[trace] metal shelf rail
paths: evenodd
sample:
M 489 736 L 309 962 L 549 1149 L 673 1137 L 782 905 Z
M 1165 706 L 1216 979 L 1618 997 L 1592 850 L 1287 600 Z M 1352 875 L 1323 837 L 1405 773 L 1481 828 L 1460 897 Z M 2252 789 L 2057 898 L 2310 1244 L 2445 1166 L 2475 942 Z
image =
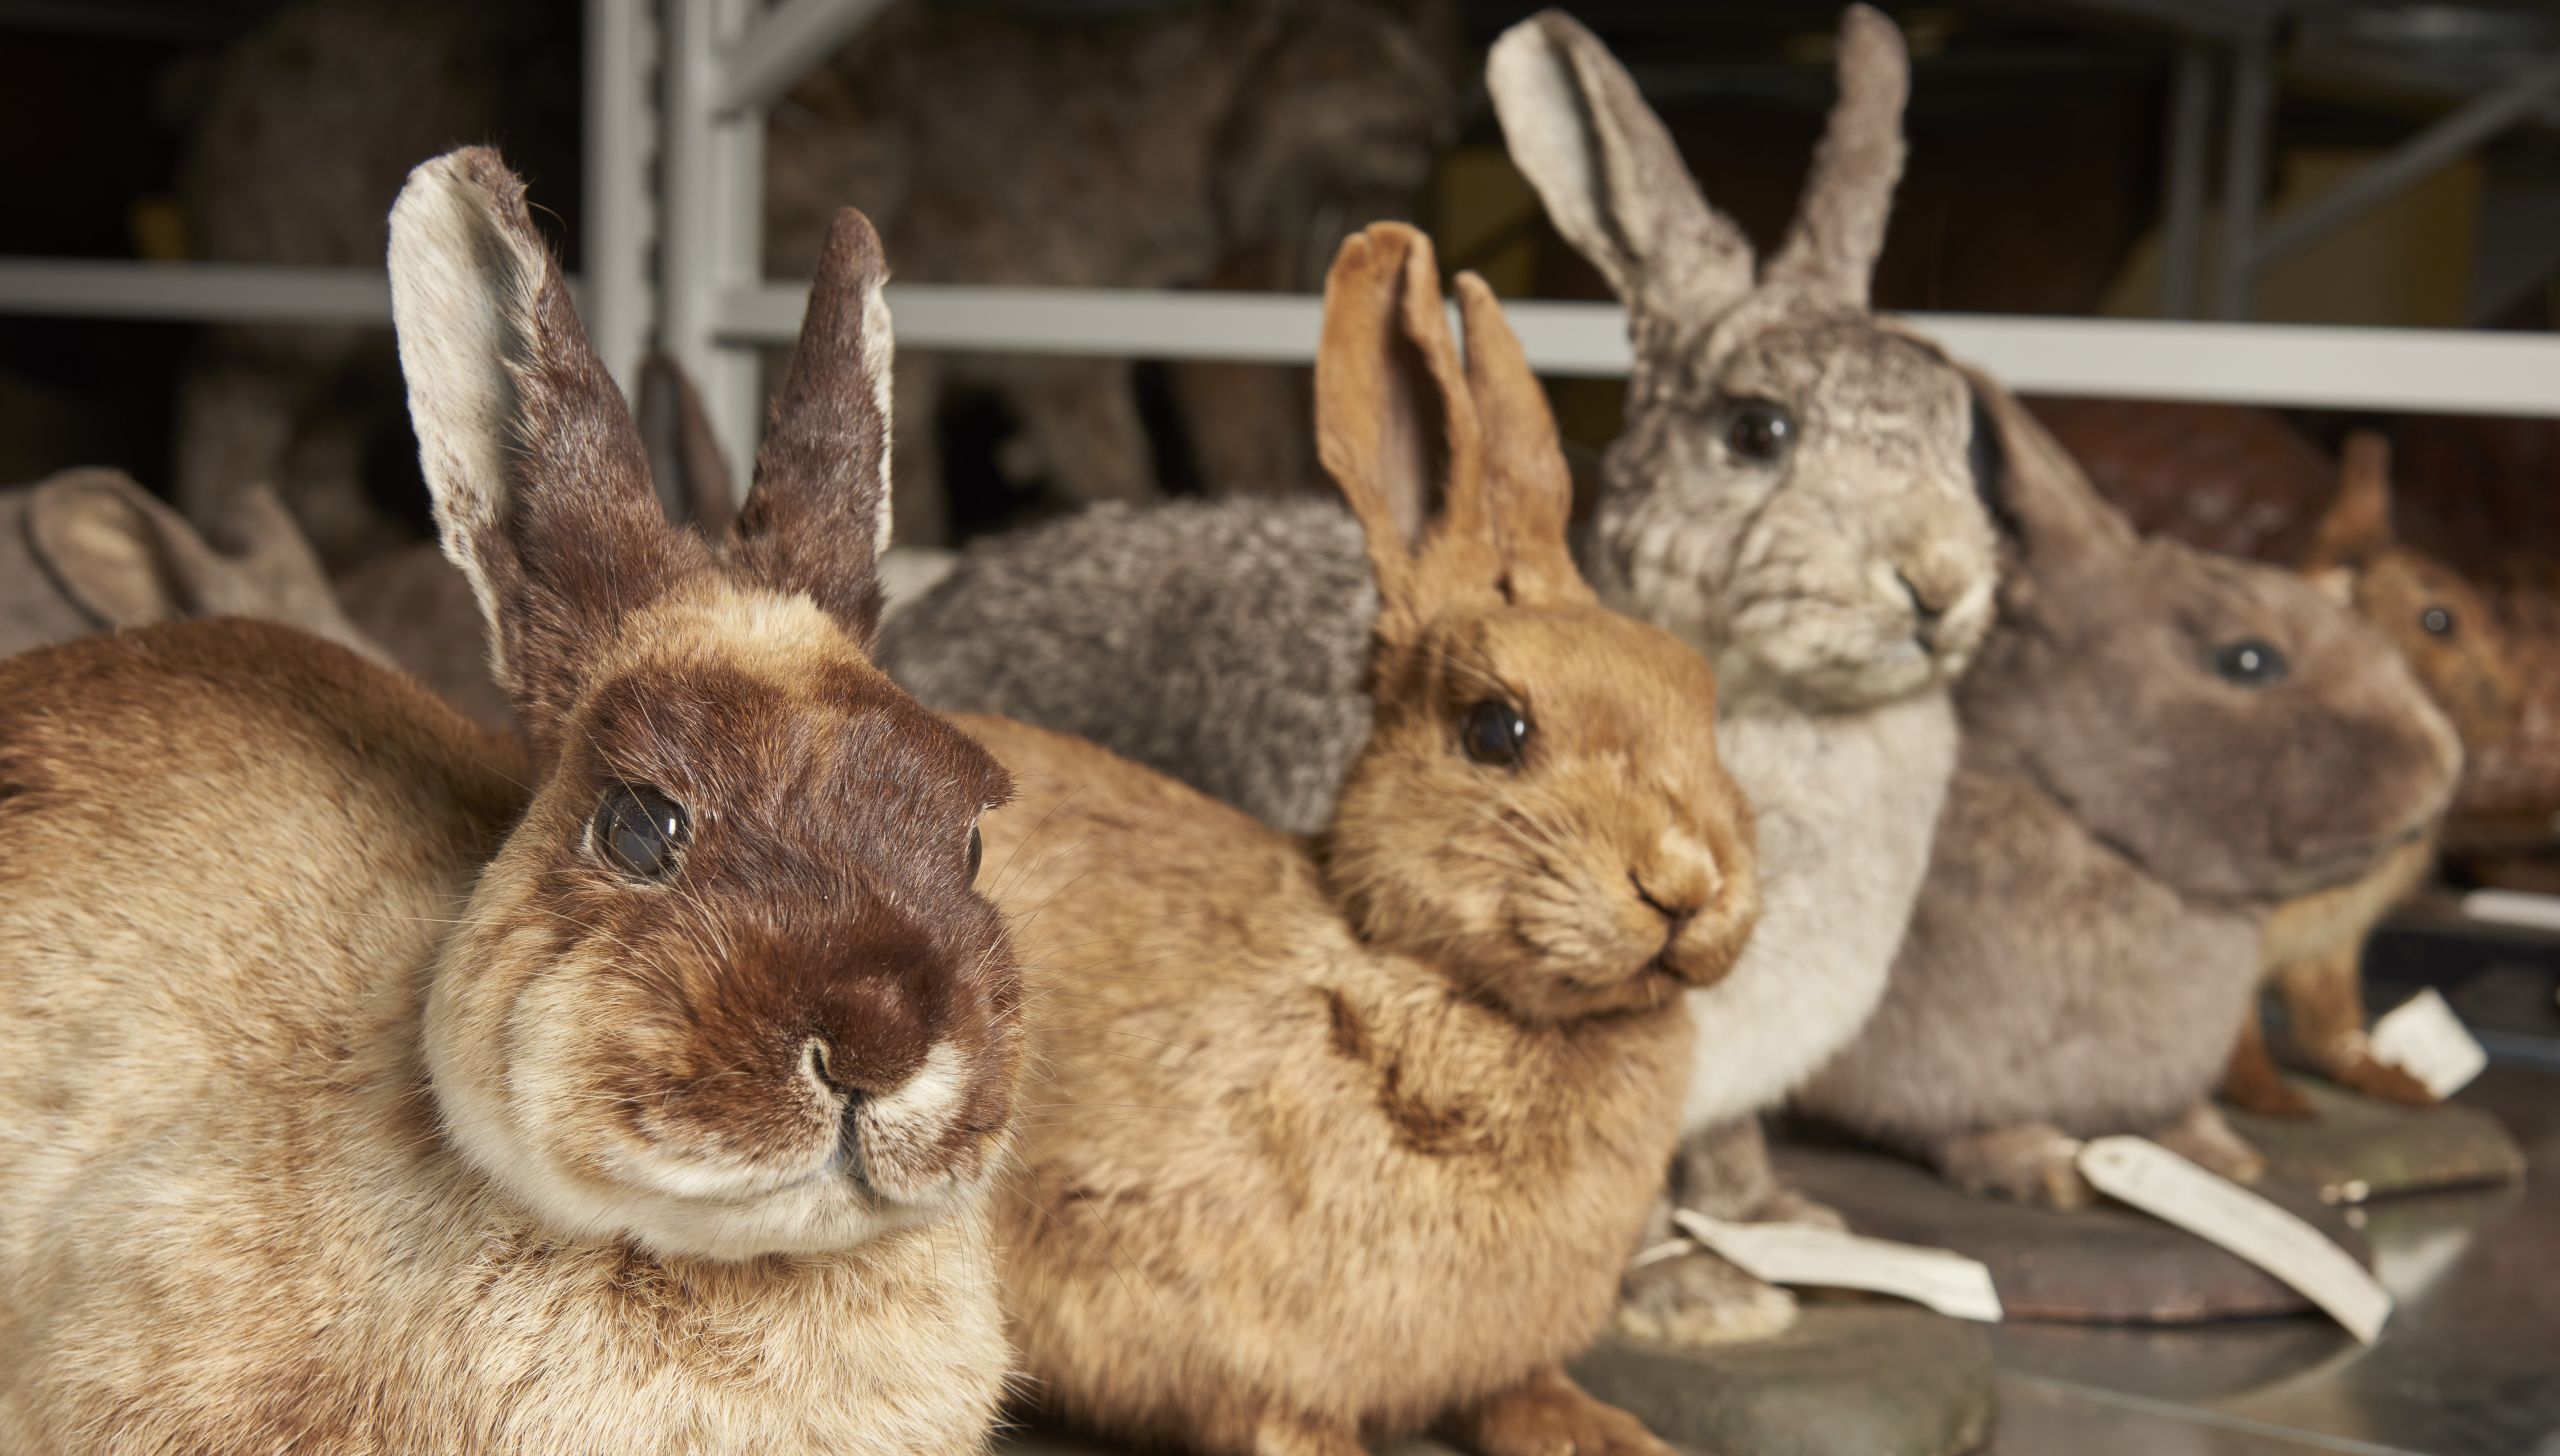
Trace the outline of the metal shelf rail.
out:
M 645 341 L 656 336 L 692 374 L 741 474 L 759 432 L 757 348 L 791 341 L 806 289 L 760 278 L 763 109 L 886 5 L 879 0 L 587 0 L 588 241 L 580 300 L 600 352 L 625 380 Z M 1912 321 L 2020 391 L 2489 415 L 2560 416 L 2560 337 L 2468 331 L 1920 314 Z M 914 349 L 1307 363 L 1315 352 L 1320 304 L 1313 296 L 896 285 L 889 294 L 900 344 Z M 0 313 L 224 322 L 387 323 L 387 287 L 376 270 L 0 259 Z M 1522 302 L 1511 308 L 1531 364 L 1551 375 L 1622 375 L 1629 359 L 1621 312 L 1612 305 Z

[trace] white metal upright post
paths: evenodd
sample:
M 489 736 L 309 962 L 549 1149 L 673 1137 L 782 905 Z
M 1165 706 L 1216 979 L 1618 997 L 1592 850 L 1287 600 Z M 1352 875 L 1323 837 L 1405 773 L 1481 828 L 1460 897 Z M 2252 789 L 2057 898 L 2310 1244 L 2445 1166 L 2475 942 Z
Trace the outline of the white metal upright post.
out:
M 583 314 L 594 346 L 627 395 L 634 391 L 641 355 L 656 321 L 651 264 L 656 218 L 650 170 L 659 143 L 651 81 L 657 58 L 657 20 L 651 0 L 586 0 L 584 153 L 586 178 Z
M 750 347 L 723 346 L 717 303 L 725 292 L 753 284 L 760 276 L 764 113 L 755 109 L 724 110 L 721 104 L 726 57 L 751 18 L 750 0 L 666 0 L 664 63 L 666 137 L 659 206 L 662 343 L 691 376 L 737 482 L 747 483 L 760 433 L 761 395 L 757 353 Z

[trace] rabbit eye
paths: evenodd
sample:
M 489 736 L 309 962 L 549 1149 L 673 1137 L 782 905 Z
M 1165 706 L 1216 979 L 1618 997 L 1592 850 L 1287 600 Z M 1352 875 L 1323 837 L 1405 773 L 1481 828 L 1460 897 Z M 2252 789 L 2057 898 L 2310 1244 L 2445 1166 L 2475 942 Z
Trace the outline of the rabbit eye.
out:
M 2233 683 L 2253 687 L 2267 686 L 2282 679 L 2288 671 L 2288 663 L 2282 653 L 2266 642 L 2253 638 L 2240 640 L 2218 647 L 2212 655 L 2212 667 L 2218 675 Z
M 689 832 L 689 817 L 684 809 L 656 787 L 644 784 L 617 784 L 606 791 L 590 827 L 591 843 L 602 858 L 629 877 L 658 881 L 673 871 Z
M 983 843 L 979 826 L 973 821 L 969 831 L 966 848 L 966 867 L 968 877 L 973 883 L 979 873 L 983 854 Z
M 1793 418 L 1783 406 L 1765 399 L 1733 399 L 1723 405 L 1717 431 L 1726 448 L 1738 459 L 1753 464 L 1772 464 L 1784 457 L 1791 447 L 1795 431 Z
M 2441 607 L 2431 606 L 2423 611 L 2420 620 L 2421 627 L 2432 636 L 2445 637 L 2452 635 L 2456 625 L 2455 619 L 2449 611 Z
M 1530 726 L 1524 716 L 1510 704 L 1497 699 L 1488 699 L 1478 703 L 1468 710 L 1462 726 L 1462 741 L 1468 756 L 1476 762 L 1492 766 L 1513 767 L 1521 761 Z

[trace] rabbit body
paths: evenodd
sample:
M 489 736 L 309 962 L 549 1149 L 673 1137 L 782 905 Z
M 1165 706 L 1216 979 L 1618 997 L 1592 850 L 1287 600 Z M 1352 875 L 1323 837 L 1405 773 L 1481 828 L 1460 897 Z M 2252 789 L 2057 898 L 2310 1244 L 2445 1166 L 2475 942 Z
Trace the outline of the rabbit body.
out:
M 1296 839 L 1093 744 L 1002 719 L 963 720 L 1012 772 L 1020 799 L 987 819 L 991 893 L 1011 912 L 1031 975 L 1036 1119 L 1023 1138 L 1015 1198 L 998 1203 L 1008 1318 L 1040 1398 L 1081 1425 L 1227 1456 L 1287 1450 L 1338 1456 L 1430 1426 L 1486 1456 L 1553 1450 L 1661 1455 L 1640 1423 L 1577 1389 L 1561 1369 L 1598 1332 L 1675 1143 L 1692 1038 L 1681 992 L 1729 973 L 1758 913 L 1748 814 L 1713 751 L 1714 680 L 1705 663 L 1670 635 L 1601 609 L 1566 550 L 1570 485 L 1543 397 L 1481 280 L 1458 280 L 1470 349 L 1462 378 L 1427 240 L 1383 224 L 1346 243 L 1329 279 L 1316 381 L 1319 450 L 1348 501 L 1372 582 L 1367 729 L 1320 836 Z
M 525 801 L 521 755 L 469 726 L 412 683 L 293 630 L 262 623 L 208 620 L 85 639 L 0 664 L 0 1043 L 0 1179 L 0 1447 L 34 1452 L 324 1448 L 340 1452 L 559 1451 L 616 1443 L 664 1451 L 967 1450 L 992 1409 L 1005 1353 L 976 1215 L 892 1233 L 856 1252 L 798 1257 L 790 1272 L 559 1237 L 489 1186 L 442 1134 L 416 1030 L 442 934 Z M 135 894 L 224 909 L 181 919 L 134 913 Z M 896 1318 L 901 1337 L 861 1348 L 858 1380 L 847 1329 Z
M 1798 1098 L 1815 1115 L 1926 1156 L 1973 1189 L 2073 1204 L 2089 1196 L 2069 1161 L 2079 1137 L 2150 1132 L 2229 1176 L 2253 1177 L 2263 1163 L 2203 1105 L 2232 1042 L 2254 1007 L 2265 915 L 2281 902 L 2363 880 L 2424 834 L 2448 802 L 2461 759 L 2455 734 L 2377 633 L 2312 584 L 2286 571 L 2209 556 L 2172 541 L 2138 538 L 2015 401 L 1989 388 L 2011 466 L 2003 504 L 2017 556 L 2000 623 L 1959 692 L 1965 743 L 1918 906 L 1880 1008 L 1860 1036 Z
M 1203 1451 L 1245 1453 L 1282 1413 L 1373 1438 L 1412 1431 L 1578 1354 L 1598 1332 L 1675 1138 L 1691 1034 L 1678 998 L 1657 1010 L 1558 1026 L 1531 1026 L 1458 991 L 1427 962 L 1366 949 L 1332 907 L 1300 843 L 1087 743 L 1000 719 L 961 719 L 1014 773 L 1019 798 L 987 823 L 987 859 L 1005 904 L 1048 907 L 1019 922 L 1040 1047 L 1024 1096 L 1054 1113 L 1025 1143 L 1017 1197 L 997 1206 L 1014 1336 L 1025 1368 L 1064 1415 L 1126 1435 L 1177 1438 Z
M 974 1452 L 985 1444 L 1007 1367 L 982 1200 L 1006 1150 L 1021 1045 L 1018 979 L 998 912 L 974 887 L 976 818 L 1007 793 L 1002 769 L 868 662 L 888 480 L 886 264 L 859 215 L 840 216 L 741 519 L 720 552 L 666 521 L 621 393 L 594 355 L 514 177 L 491 152 L 466 148 L 418 167 L 392 213 L 389 277 L 409 400 L 447 549 L 477 599 L 521 738 L 488 737 L 409 680 L 283 626 L 229 619 L 179 623 L 43 648 L 0 667 L 0 1179 L 0 1437 L 11 1450 L 664 1451 Z

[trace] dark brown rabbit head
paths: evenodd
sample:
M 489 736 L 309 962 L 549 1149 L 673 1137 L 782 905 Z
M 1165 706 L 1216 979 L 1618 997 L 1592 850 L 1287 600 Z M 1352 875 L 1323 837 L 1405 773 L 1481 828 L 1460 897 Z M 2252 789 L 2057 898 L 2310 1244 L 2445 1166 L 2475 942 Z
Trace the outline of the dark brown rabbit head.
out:
M 878 240 L 859 213 L 837 218 L 752 486 L 724 548 L 667 523 L 623 397 L 588 346 L 558 268 L 531 225 L 520 184 L 493 151 L 465 148 L 417 168 L 392 212 L 390 261 L 401 361 L 446 550 L 470 578 L 537 774 L 528 808 L 481 875 L 436 968 L 426 1011 L 427 1058 L 445 1128 L 460 1150 L 549 1226 L 579 1237 L 627 1237 L 655 1251 L 731 1258 L 840 1248 L 950 1207 L 981 1184 L 1000 1155 L 1018 1059 L 1017 975 L 997 913 L 975 890 L 978 814 L 1010 793 L 1003 770 L 959 731 L 917 706 L 868 660 L 880 603 L 874 567 L 887 525 L 890 337 Z
M 1729 970 L 1758 916 L 1756 861 L 1747 810 L 1715 753 L 1716 684 L 1706 663 L 1668 633 L 1603 609 L 1578 574 L 1566 542 L 1571 485 L 1547 402 L 1488 288 L 1471 274 L 1457 280 L 1468 351 L 1462 367 L 1427 239 L 1403 225 L 1377 224 L 1345 243 L 1329 276 L 1317 378 L 1319 455 L 1361 522 L 1380 596 L 1371 670 L 1376 726 L 1349 775 L 1323 845 L 1327 877 L 1367 942 L 1437 962 L 1465 989 L 1532 1021 L 1654 1007 Z
M 1505 33 L 1488 60 L 1488 81 L 1511 152 L 1567 240 L 1596 265 L 1628 309 L 1636 353 L 1623 433 L 1609 449 L 1588 558 L 1612 600 L 1677 632 L 1714 659 L 1729 694 L 1770 688 L 1814 708 L 1852 708 L 1900 698 L 1952 679 L 1965 668 L 1991 619 L 1996 557 L 1983 499 L 1996 485 L 1996 464 L 1962 373 L 1931 343 L 1870 311 L 1867 288 L 1904 158 L 1899 128 L 1909 69 L 1900 33 L 1878 11 L 1854 4 L 1842 18 L 1838 98 L 1789 235 L 1763 267 L 1737 225 L 1709 205 L 1630 77 L 1593 35 L 1560 11 L 1545 11 Z
M 2164 538 L 2140 538 L 2015 399 L 1978 379 L 2002 432 L 2008 465 L 2003 515 L 2011 557 L 1998 625 L 1958 695 L 1971 752 L 2026 776 L 2071 810 L 2091 835 L 2196 901 L 2263 904 L 2354 878 L 2437 820 L 2462 762 L 2456 735 L 2379 632 L 2308 579 L 2287 570 L 2213 555 Z

